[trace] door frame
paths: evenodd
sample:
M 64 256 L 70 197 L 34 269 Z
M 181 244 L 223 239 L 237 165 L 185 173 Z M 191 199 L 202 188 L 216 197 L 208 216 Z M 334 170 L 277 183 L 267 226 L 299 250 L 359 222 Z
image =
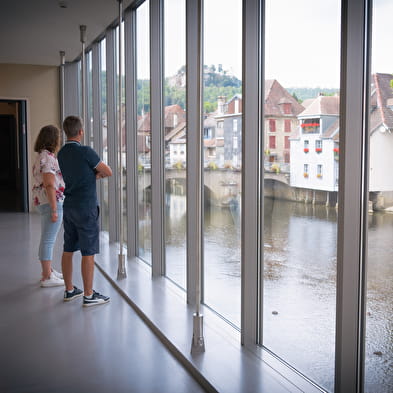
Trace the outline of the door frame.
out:
M 17 211 L 25 212 L 29 212 L 29 203 L 28 180 L 28 152 L 27 129 L 27 99 L 3 98 L 0 97 L 0 102 L 5 103 L 17 103 L 17 145 L 18 153 L 16 158 L 16 162 L 18 169 L 17 179 L 20 192 L 21 192 L 21 200 Z

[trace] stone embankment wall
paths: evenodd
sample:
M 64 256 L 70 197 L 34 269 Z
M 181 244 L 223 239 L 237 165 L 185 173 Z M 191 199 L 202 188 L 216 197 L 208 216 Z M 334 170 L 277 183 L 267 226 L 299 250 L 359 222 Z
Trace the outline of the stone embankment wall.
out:
M 268 197 L 285 200 L 292 201 L 308 203 L 321 204 L 331 206 L 336 206 L 337 202 L 337 192 L 331 192 L 315 190 L 300 188 L 291 187 L 283 183 L 270 180 L 265 180 L 265 196 Z

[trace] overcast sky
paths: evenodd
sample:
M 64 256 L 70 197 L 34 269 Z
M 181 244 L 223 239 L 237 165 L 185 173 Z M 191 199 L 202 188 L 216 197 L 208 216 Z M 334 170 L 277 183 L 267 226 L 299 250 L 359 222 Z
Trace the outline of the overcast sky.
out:
M 265 72 L 266 79 L 276 79 L 285 87 L 339 87 L 340 55 L 340 16 L 341 0 L 266 0 L 266 35 Z M 204 6 L 204 64 L 222 64 L 223 68 L 241 79 L 241 0 L 206 0 Z M 372 72 L 393 72 L 393 51 L 389 45 L 393 40 L 392 18 L 393 12 L 393 0 L 374 0 L 373 17 L 373 45 Z M 173 75 L 185 62 L 185 21 L 178 15 L 185 15 L 184 0 L 166 0 L 165 5 L 165 56 L 165 76 Z M 149 48 L 138 40 L 141 48 Z M 145 69 L 148 62 L 141 59 Z

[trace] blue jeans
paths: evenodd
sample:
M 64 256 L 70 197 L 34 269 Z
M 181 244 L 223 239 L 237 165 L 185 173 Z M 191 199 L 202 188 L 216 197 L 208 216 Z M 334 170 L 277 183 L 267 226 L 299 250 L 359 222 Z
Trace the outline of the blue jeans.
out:
M 37 208 L 41 216 L 41 238 L 39 248 L 39 260 L 42 261 L 48 260 L 52 260 L 53 256 L 53 249 L 56 238 L 62 223 L 63 213 L 63 203 L 57 203 L 57 208 L 58 218 L 56 222 L 51 222 L 51 208 L 49 204 L 44 204 L 37 206 Z

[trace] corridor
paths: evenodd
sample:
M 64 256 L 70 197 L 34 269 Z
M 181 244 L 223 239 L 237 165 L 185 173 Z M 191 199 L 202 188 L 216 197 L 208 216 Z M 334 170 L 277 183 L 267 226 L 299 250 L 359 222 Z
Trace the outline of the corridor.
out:
M 40 267 L 36 255 L 40 232 L 40 223 L 38 214 L 13 213 L 0 213 L 0 274 L 1 278 L 0 297 L 0 354 L 1 358 L 0 393 L 83 393 L 87 392 L 102 393 L 142 392 L 177 393 L 195 393 L 205 391 L 171 354 L 97 269 L 95 273 L 95 289 L 111 297 L 111 303 L 99 307 L 83 308 L 80 299 L 67 303 L 62 301 L 63 287 L 39 288 Z M 80 275 L 80 257 L 76 256 L 74 262 L 75 285 L 82 287 Z M 54 265 L 60 271 L 60 263 L 62 240 L 60 235 L 55 250 Z

